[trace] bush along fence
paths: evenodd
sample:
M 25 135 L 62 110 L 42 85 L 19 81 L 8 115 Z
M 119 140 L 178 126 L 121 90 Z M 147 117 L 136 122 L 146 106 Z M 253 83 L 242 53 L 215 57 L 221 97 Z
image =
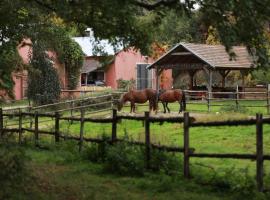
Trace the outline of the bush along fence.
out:
M 84 137 L 84 126 L 86 122 L 105 123 L 111 123 L 112 127 L 110 144 L 113 144 L 117 142 L 122 142 L 123 140 L 117 138 L 117 122 L 121 119 L 144 121 L 145 133 L 145 142 L 131 141 L 126 141 L 131 144 L 145 146 L 145 165 L 148 169 L 150 165 L 151 155 L 151 149 L 158 149 L 162 151 L 175 152 L 179 152 L 183 153 L 184 159 L 183 158 L 184 166 L 183 172 L 185 178 L 190 178 L 190 166 L 189 162 L 191 157 L 202 158 L 220 158 L 243 159 L 250 159 L 256 161 L 256 178 L 258 191 L 263 191 L 263 178 L 264 160 L 270 160 L 270 155 L 263 155 L 263 124 L 270 124 L 270 118 L 263 118 L 261 114 L 257 114 L 255 119 L 244 120 L 201 122 L 196 122 L 194 118 L 189 116 L 189 112 L 185 112 L 183 116 L 171 117 L 164 117 L 150 116 L 148 111 L 145 114 L 140 116 L 128 116 L 118 115 L 116 110 L 114 110 L 111 118 L 102 119 L 92 118 L 86 118 L 84 115 L 84 111 L 82 108 L 80 117 L 61 117 L 59 113 L 51 114 L 44 114 L 36 112 L 34 113 L 25 113 L 21 112 L 16 114 L 4 114 L 2 109 L 0 107 L 0 134 L 2 137 L 5 132 L 14 132 L 19 134 L 18 139 L 20 144 L 22 141 L 22 136 L 23 132 L 30 132 L 34 133 L 34 137 L 35 145 L 39 146 L 39 138 L 41 134 L 53 135 L 55 138 L 55 142 L 59 142 L 61 138 L 75 140 L 79 142 L 79 151 L 81 151 L 84 142 L 90 142 L 99 143 L 104 142 L 104 139 L 94 138 L 88 138 Z M 195 153 L 195 149 L 189 146 L 189 142 L 190 128 L 205 126 L 203 127 L 222 126 L 237 126 L 239 125 L 245 126 L 250 125 L 256 125 L 256 154 L 240 154 L 234 153 L 234 154 L 200 153 Z M 150 124 L 157 122 L 184 123 L 183 130 L 184 134 L 183 135 L 184 147 L 173 147 L 153 144 L 151 143 Z M 79 137 L 73 136 L 66 136 L 61 133 L 59 123 L 60 125 L 60 120 L 76 121 L 80 121 L 80 130 Z M 39 119 L 43 117 L 50 117 L 54 119 L 55 126 L 53 131 L 47 131 L 39 129 Z M 4 116 L 19 117 L 18 128 L 7 128 L 3 126 L 3 122 Z M 22 120 L 24 116 L 30 116 L 34 118 L 34 128 L 24 128 L 22 125 Z

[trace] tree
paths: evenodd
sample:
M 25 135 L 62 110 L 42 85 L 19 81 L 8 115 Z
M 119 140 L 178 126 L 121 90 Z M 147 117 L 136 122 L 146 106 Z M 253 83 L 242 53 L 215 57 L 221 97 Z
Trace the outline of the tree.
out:
M 52 60 L 48 56 L 46 52 L 46 48 L 41 44 L 37 43 L 33 45 L 33 53 L 31 61 L 31 68 L 29 71 L 28 84 L 27 95 L 28 99 L 32 100 L 35 104 L 39 105 L 53 103 L 59 100 L 61 91 L 59 78 L 55 69 L 52 64 Z
M 75 29 L 73 29 L 74 25 L 72 24 L 67 25 L 58 17 L 53 13 L 48 12 L 37 5 L 33 5 L 26 1 L 20 0 L 8 1 L 10 0 L 4 0 L 0 2 L 0 12 L 1 16 L 0 23 L 0 54 L 1 58 L 0 63 L 0 91 L 5 91 L 5 93 L 1 92 L 3 94 L 2 99 L 6 92 L 12 99 L 13 95 L 13 89 L 14 83 L 12 79 L 12 73 L 18 69 L 26 69 L 30 70 L 31 66 L 23 65 L 17 51 L 17 46 L 22 42 L 24 38 L 30 38 L 33 44 L 42 44 L 48 50 L 55 51 L 59 57 L 60 61 L 68 67 L 68 85 L 70 89 L 74 89 L 75 85 L 77 84 L 80 71 L 83 61 L 83 53 L 81 49 L 70 37 L 69 33 Z
M 124 47 L 134 46 L 141 49 L 142 53 L 147 53 L 154 40 L 153 34 L 164 15 L 169 10 L 175 11 L 178 15 L 187 14 L 187 19 L 191 19 L 195 4 L 199 5 L 199 9 L 202 15 L 201 17 L 203 24 L 207 27 L 211 26 L 216 29 L 221 42 L 229 52 L 231 46 L 241 44 L 246 45 L 258 58 L 259 65 L 266 66 L 269 64 L 269 54 L 267 50 L 269 43 L 265 35 L 265 24 L 270 21 L 270 14 L 269 0 L 229 0 L 225 1 L 215 0 L 123 0 L 119 4 L 119 0 L 107 0 L 102 2 L 94 0 L 64 0 L 60 1 L 46 0 L 2 0 L 0 3 L 0 42 L 2 42 L 1 48 L 6 48 L 3 44 L 10 40 L 19 43 L 23 37 L 34 37 L 39 29 L 48 25 L 47 20 L 54 15 L 63 19 L 66 24 L 71 25 L 75 25 L 82 34 L 87 27 L 92 27 L 96 37 L 109 39 L 112 44 L 122 43 Z M 145 21 L 145 16 L 153 15 L 149 20 Z M 46 34 L 41 37 L 46 38 Z M 49 41 L 54 38 L 48 38 Z M 2 75 L 0 78 L 3 81 Z

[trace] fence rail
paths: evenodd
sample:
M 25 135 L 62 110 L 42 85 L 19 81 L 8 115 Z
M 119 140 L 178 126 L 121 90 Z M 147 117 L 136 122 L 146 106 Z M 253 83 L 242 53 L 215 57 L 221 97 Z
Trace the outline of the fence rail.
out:
M 250 159 L 256 161 L 256 175 L 257 187 L 259 191 L 263 191 L 263 160 L 270 160 L 270 155 L 263 155 L 263 131 L 262 127 L 264 123 L 270 124 L 270 118 L 263 118 L 261 113 L 256 115 L 256 119 L 223 121 L 201 122 L 196 122 L 194 118 L 189 116 L 188 112 L 184 113 L 184 116 L 174 117 L 158 117 L 150 116 L 148 111 L 144 115 L 136 116 L 130 116 L 118 115 L 116 110 L 113 110 L 112 117 L 104 119 L 92 118 L 88 118 L 84 116 L 84 112 L 82 109 L 80 117 L 61 117 L 58 111 L 53 114 L 47 114 L 35 112 L 36 113 L 31 113 L 21 112 L 15 115 L 3 114 L 3 111 L 0 107 L 0 134 L 2 137 L 5 132 L 15 132 L 19 133 L 19 143 L 22 143 L 22 136 L 23 132 L 30 132 L 34 134 L 35 145 L 39 145 L 39 139 L 42 134 L 55 136 L 55 142 L 59 142 L 62 139 L 67 139 L 79 141 L 79 150 L 81 150 L 84 142 L 93 142 L 98 143 L 105 142 L 105 139 L 95 138 L 89 138 L 84 136 L 84 127 L 86 122 L 104 123 L 108 123 L 112 124 L 112 133 L 110 142 L 108 143 L 113 144 L 118 142 L 122 142 L 125 140 L 117 138 L 117 124 L 119 120 L 123 119 L 144 121 L 145 133 L 145 142 L 134 141 L 124 141 L 136 145 L 145 146 L 145 159 L 146 167 L 150 168 L 151 153 L 152 149 L 157 149 L 172 152 L 181 152 L 184 156 L 184 170 L 183 168 L 184 177 L 190 178 L 190 166 L 189 162 L 191 157 L 202 158 L 220 158 L 243 159 Z M 195 153 L 195 149 L 190 147 L 190 140 L 189 136 L 191 127 L 205 126 L 209 127 L 216 126 L 239 126 L 239 125 L 243 126 L 252 125 L 256 125 L 256 154 L 243 154 L 233 153 L 229 154 L 215 153 Z M 183 123 L 183 139 L 184 143 L 183 147 L 174 147 L 152 144 L 151 141 L 150 124 L 156 122 L 160 122 Z M 64 135 L 60 130 L 60 121 L 80 121 L 80 131 L 79 136 L 74 136 Z M 39 118 L 43 117 L 50 117 L 54 119 L 55 127 L 53 131 L 41 130 L 39 127 Z M 3 125 L 4 116 L 15 116 L 19 117 L 19 121 L 18 128 L 4 128 Z M 30 116 L 34 118 L 34 128 L 26 128 L 22 127 L 22 120 L 23 116 Z
M 235 106 L 239 109 L 241 100 L 242 101 L 265 101 L 265 105 L 241 105 L 241 107 L 265 107 L 267 110 L 267 114 L 270 114 L 270 85 L 268 84 L 266 88 L 260 88 L 266 90 L 261 92 L 259 91 L 239 91 L 239 87 L 237 86 L 235 90 L 236 91 L 220 92 L 218 91 L 210 92 L 207 90 L 185 90 L 186 95 L 188 99 L 195 99 L 196 101 L 201 100 L 205 100 L 198 103 L 202 104 L 206 104 L 208 112 L 210 112 L 212 106 L 230 106 L 233 104 L 213 104 L 216 102 L 220 102 L 233 101 Z M 187 104 L 197 104 L 198 102 L 195 103 L 191 101 L 187 101 Z M 212 97 L 216 95 L 218 95 L 218 97 Z M 251 98 L 250 95 L 254 95 Z

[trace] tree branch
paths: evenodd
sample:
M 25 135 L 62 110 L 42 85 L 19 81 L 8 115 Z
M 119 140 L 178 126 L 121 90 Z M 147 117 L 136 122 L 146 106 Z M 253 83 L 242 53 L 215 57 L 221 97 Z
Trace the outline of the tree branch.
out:
M 178 4 L 178 3 L 181 4 L 180 1 L 181 0 L 159 0 L 153 3 L 148 3 L 144 1 L 139 0 L 135 0 L 134 3 L 136 5 L 144 8 L 148 10 L 153 10 L 161 6 L 166 6 L 168 7 Z
M 56 11 L 56 9 L 50 5 L 45 3 L 45 2 L 41 0 L 42 1 L 38 0 L 33 0 L 35 3 L 41 7 L 46 8 L 48 10 L 52 11 Z

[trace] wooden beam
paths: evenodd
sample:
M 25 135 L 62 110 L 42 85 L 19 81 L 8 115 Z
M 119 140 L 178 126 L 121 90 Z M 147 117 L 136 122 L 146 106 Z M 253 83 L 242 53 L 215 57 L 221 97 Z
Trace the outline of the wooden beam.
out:
M 176 53 L 171 53 L 171 55 L 177 55 L 175 56 L 180 55 L 194 55 L 190 52 L 174 52 Z
M 196 74 L 197 70 L 189 70 L 186 72 L 188 72 L 190 79 L 190 84 L 189 89 L 191 89 L 192 91 L 194 84 L 194 75 Z
M 229 74 L 231 70 L 219 70 L 219 72 L 222 77 L 222 87 L 225 87 L 226 79 L 227 75 Z

